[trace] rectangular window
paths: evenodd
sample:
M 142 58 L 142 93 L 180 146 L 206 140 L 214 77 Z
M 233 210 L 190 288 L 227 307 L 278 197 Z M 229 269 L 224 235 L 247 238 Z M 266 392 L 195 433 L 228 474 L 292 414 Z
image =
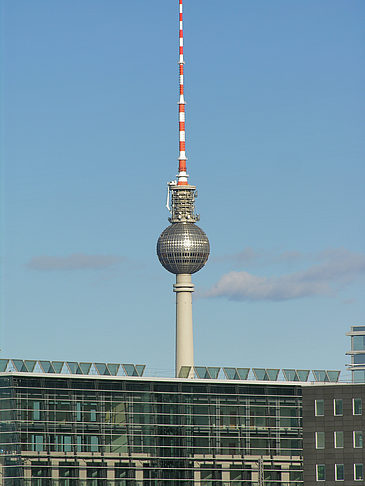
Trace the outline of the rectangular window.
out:
M 362 399 L 360 398 L 353 398 L 353 415 L 362 415 Z
M 355 351 L 360 351 L 365 350 L 365 336 L 363 335 L 352 336 L 352 350 Z
M 335 464 L 335 481 L 344 481 L 344 465 L 342 464 Z
M 43 441 L 43 436 L 41 435 L 33 435 L 31 436 L 32 444 L 32 451 L 42 452 L 44 450 L 43 447 L 44 442 Z
M 323 432 L 315 432 L 315 439 L 316 449 L 324 449 L 325 447 L 325 433 Z
M 343 400 L 341 399 L 334 399 L 334 415 L 337 416 L 342 416 L 343 414 Z
M 316 480 L 319 481 L 325 481 L 325 465 L 323 464 L 317 464 L 316 467 Z
M 323 416 L 324 414 L 324 400 L 315 400 L 315 415 L 318 416 Z
M 353 434 L 353 447 L 356 448 L 362 448 L 363 446 L 363 432 L 361 431 L 354 431 Z
M 337 448 L 343 448 L 344 446 L 344 436 L 343 431 L 335 431 L 334 434 L 334 447 Z
M 34 421 L 37 421 L 41 419 L 40 410 L 41 410 L 40 403 L 39 401 L 33 401 L 33 417 L 32 417 Z
M 354 479 L 355 481 L 359 481 L 364 479 L 363 470 L 363 464 L 354 464 Z

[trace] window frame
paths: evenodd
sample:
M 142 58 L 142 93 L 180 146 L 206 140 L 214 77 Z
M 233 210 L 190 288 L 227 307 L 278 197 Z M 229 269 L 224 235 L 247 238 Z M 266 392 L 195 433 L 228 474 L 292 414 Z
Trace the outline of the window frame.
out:
M 333 399 L 333 410 L 334 416 L 343 416 L 343 399 Z M 338 403 L 336 402 L 341 403 L 341 413 L 336 413 L 336 404 Z
M 324 400 L 322 399 L 315 399 L 315 415 L 316 417 L 320 417 L 324 416 Z M 318 403 L 321 402 L 323 407 L 323 413 L 318 413 Z
M 325 449 L 325 432 L 323 431 L 316 431 L 315 434 L 315 448 L 321 450 Z M 318 437 L 319 439 L 319 434 L 323 434 L 323 446 L 321 447 L 319 447 L 318 442 L 319 442 Z
M 361 463 L 358 463 L 354 464 L 354 481 L 363 481 L 364 479 L 363 468 L 363 464 Z M 361 466 L 362 473 L 362 477 L 360 478 L 356 478 L 356 466 Z
M 326 481 L 326 465 L 324 464 L 316 464 L 316 481 L 320 482 L 321 481 Z M 324 477 L 323 479 L 319 479 L 319 468 L 322 467 L 323 467 Z
M 360 398 L 352 398 L 352 402 L 353 414 L 355 416 L 361 416 L 362 414 L 362 399 Z M 360 413 L 356 413 L 355 408 L 355 403 L 358 399 L 360 403 Z
M 333 465 L 335 466 L 335 481 L 344 481 L 344 468 L 344 464 L 337 464 Z M 342 479 L 340 479 L 338 477 L 338 467 L 341 467 L 342 465 L 343 477 Z
M 353 448 L 360 449 L 364 448 L 363 447 L 363 431 L 361 430 L 354 430 L 353 433 Z M 361 446 L 357 446 L 356 443 L 356 438 L 355 440 L 356 434 L 360 434 L 361 438 Z
M 334 431 L 334 448 L 337 449 L 343 449 L 344 447 L 344 432 L 342 431 Z M 342 434 L 342 445 L 340 446 L 338 445 L 337 434 Z

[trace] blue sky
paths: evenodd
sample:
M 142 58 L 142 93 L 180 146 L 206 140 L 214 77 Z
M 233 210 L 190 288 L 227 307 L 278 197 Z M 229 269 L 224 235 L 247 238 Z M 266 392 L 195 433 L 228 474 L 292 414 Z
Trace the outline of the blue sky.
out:
M 206 267 L 193 278 L 197 290 L 194 299 L 195 361 L 202 365 L 344 369 L 350 339 L 344 336 L 350 325 L 365 324 L 364 287 L 365 265 L 364 192 L 365 119 L 364 6 L 363 0 L 250 1 L 185 0 L 185 77 L 188 169 L 191 183 L 198 185 L 197 208 L 213 251 Z M 158 236 L 167 225 L 166 182 L 176 177 L 178 152 L 177 1 L 63 0 L 4 0 L 1 4 L 1 155 L 2 197 L 1 355 L 10 358 L 146 363 L 150 373 L 172 374 L 174 363 L 174 276 L 164 271 L 154 251 Z

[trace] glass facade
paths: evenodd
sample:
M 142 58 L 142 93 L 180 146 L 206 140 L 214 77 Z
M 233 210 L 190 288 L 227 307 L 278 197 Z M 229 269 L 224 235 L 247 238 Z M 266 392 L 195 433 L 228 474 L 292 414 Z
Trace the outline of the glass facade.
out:
M 147 486 L 189 484 L 219 484 L 252 486 L 258 482 L 258 458 L 264 458 L 264 486 L 283 484 L 290 486 L 302 486 L 302 408 L 301 387 L 296 385 L 243 383 L 231 384 L 216 380 L 201 382 L 189 380 L 158 380 L 143 378 L 107 378 L 38 376 L 29 374 L 0 375 L 1 416 L 0 445 L 5 486 L 51 485 L 56 486 L 123 486 L 128 485 Z
M 365 383 L 365 326 L 351 326 L 351 331 L 345 334 L 351 337 L 351 351 L 347 352 L 347 355 L 351 356 L 351 364 L 348 365 L 349 369 L 352 373 L 352 381 L 355 383 Z

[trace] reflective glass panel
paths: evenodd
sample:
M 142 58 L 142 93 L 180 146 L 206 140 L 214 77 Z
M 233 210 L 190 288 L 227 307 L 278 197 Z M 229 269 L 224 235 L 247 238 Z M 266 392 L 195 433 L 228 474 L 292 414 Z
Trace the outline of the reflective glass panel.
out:
M 365 370 L 355 370 L 357 371 L 353 371 L 353 376 L 355 384 L 356 383 L 365 383 Z
M 252 368 L 255 376 L 257 380 L 268 380 L 268 377 L 265 369 Z
M 299 380 L 300 381 L 306 382 L 308 379 L 308 378 L 310 371 L 308 370 L 297 370 L 296 369 Z
M 340 371 L 327 371 L 327 375 L 330 382 L 338 382 L 339 377 L 340 375 Z
M 145 365 L 141 365 L 138 364 L 136 365 L 135 366 L 136 371 L 139 377 L 140 375 L 142 378 L 145 369 Z
M 224 373 L 226 376 L 226 378 L 230 380 L 239 379 L 239 376 L 237 372 L 236 368 L 224 367 L 223 369 Z
M 6 370 L 9 360 L 5 359 L 0 359 L 0 372 L 4 372 Z
M 360 335 L 356 336 L 352 336 L 352 350 L 354 351 L 358 351 L 365 350 L 365 336 L 363 335 Z
M 219 374 L 220 368 L 218 367 L 208 367 L 207 369 L 209 374 L 212 379 L 217 379 Z
M 116 376 L 118 372 L 120 365 L 118 364 L 110 363 L 109 362 L 107 366 L 111 375 Z
M 365 354 L 358 354 L 353 356 L 354 362 L 354 364 L 365 364 Z
M 289 381 L 298 381 L 298 377 L 296 371 L 293 369 L 283 369 L 283 373 L 286 380 Z
M 65 362 L 59 361 L 53 361 L 52 364 L 54 369 L 56 373 L 61 373 L 64 363 Z
M 191 366 L 181 366 L 179 373 L 179 378 L 188 378 L 191 368 Z
M 266 372 L 269 380 L 272 381 L 276 381 L 278 377 L 279 371 L 279 369 L 266 369 Z
M 25 360 L 24 362 L 26 367 L 29 372 L 32 372 L 33 371 L 36 364 L 36 361 L 34 360 Z
M 324 382 L 328 381 L 328 378 L 325 370 L 313 370 L 313 374 L 316 382 Z
M 237 368 L 237 372 L 241 380 L 246 380 L 248 376 L 250 368 Z

